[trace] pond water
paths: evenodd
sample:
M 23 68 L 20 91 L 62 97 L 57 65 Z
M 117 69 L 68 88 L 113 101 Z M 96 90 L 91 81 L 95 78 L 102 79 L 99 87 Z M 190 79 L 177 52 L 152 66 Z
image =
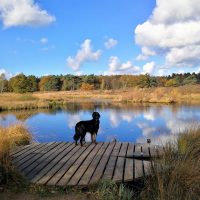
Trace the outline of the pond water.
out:
M 29 127 L 36 141 L 40 142 L 61 141 L 73 141 L 74 129 L 76 123 L 81 120 L 87 120 L 91 119 L 91 115 L 94 110 L 98 111 L 101 115 L 100 122 L 100 128 L 97 137 L 97 141 L 111 141 L 115 138 L 117 141 L 128 142 L 146 142 L 147 138 L 151 138 L 153 144 L 163 144 L 170 139 L 172 139 L 177 136 L 180 132 L 200 124 L 200 105 L 161 105 L 155 104 L 151 105 L 137 104 L 127 104 L 117 103 L 113 104 L 104 102 L 105 103 L 99 103 L 69 103 L 63 109 L 43 110 L 13 111 L 9 112 L 0 112 L 0 125 L 7 126 L 14 123 L 23 122 Z M 90 141 L 90 135 L 86 134 L 86 141 Z

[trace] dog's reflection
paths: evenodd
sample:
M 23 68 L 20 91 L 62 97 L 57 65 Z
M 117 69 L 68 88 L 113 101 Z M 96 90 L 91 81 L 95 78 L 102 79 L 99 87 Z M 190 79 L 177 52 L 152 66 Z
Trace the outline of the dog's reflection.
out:
M 92 142 L 96 143 L 96 138 L 99 127 L 100 121 L 100 114 L 97 112 L 93 112 L 92 117 L 94 119 L 86 121 L 81 121 L 76 124 L 75 129 L 75 133 L 74 138 L 76 146 L 78 143 L 79 138 L 80 140 L 81 146 L 83 146 L 83 142 L 85 138 L 86 133 L 89 132 L 91 134 L 91 138 Z

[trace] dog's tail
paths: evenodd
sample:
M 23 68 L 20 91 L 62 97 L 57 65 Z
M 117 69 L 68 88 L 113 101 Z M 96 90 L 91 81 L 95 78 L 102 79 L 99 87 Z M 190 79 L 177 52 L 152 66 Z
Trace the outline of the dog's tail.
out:
M 75 128 L 75 133 L 73 138 L 76 142 L 77 141 L 80 139 L 80 131 L 76 126 Z
M 76 133 L 75 134 L 73 138 L 75 141 L 78 141 L 80 137 L 80 135 Z

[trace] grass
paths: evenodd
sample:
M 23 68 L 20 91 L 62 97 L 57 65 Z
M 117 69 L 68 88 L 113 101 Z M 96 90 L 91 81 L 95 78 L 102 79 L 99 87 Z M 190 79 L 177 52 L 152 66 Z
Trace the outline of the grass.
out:
M 128 189 L 125 185 L 122 184 L 118 185 L 112 181 L 108 180 L 104 180 L 100 182 L 99 183 L 95 188 L 94 194 L 96 194 L 97 199 L 108 200 L 117 200 L 115 199 L 124 200 L 129 200 L 133 199 L 133 195 L 134 195 L 132 191 Z
M 22 124 L 15 124 L 17 125 L 12 125 L 8 127 L 4 127 L 0 126 L 0 169 L 1 167 L 0 176 L 0 183 L 7 183 L 9 179 L 9 178 L 15 177 L 16 177 L 15 171 L 13 170 L 10 158 L 10 152 L 16 147 L 22 145 L 29 144 L 32 138 L 31 135 L 26 127 Z
M 132 88 L 125 90 L 110 90 L 78 91 L 70 91 L 48 92 L 38 92 L 26 94 L 4 93 L 0 94 L 0 110 L 16 110 L 46 108 L 51 108 L 57 106 L 62 106 L 69 102 L 77 102 L 100 101 L 121 102 L 144 103 L 200 103 L 200 85 L 192 85 L 190 86 L 173 87 L 151 88 Z
M 155 160 L 155 164 L 150 176 L 145 180 L 144 184 L 145 186 L 143 190 L 140 195 L 140 198 L 146 200 L 156 199 L 161 200 L 192 200 L 199 199 L 200 195 L 200 128 L 196 128 L 186 131 L 185 133 L 181 134 L 176 143 L 169 143 L 165 146 L 165 150 L 163 155 L 160 160 Z

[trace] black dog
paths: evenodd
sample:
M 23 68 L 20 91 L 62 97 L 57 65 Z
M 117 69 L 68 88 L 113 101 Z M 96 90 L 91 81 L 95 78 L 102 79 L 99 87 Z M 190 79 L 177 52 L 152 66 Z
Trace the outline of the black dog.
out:
M 86 133 L 89 132 L 91 135 L 92 142 L 95 142 L 96 144 L 96 138 L 99 127 L 100 121 L 99 122 L 100 114 L 97 112 L 93 112 L 92 117 L 94 119 L 87 121 L 81 121 L 76 124 L 75 129 L 75 133 L 74 137 L 75 143 L 77 146 L 77 141 L 80 139 L 81 146 L 83 146 L 83 141 L 85 138 Z

